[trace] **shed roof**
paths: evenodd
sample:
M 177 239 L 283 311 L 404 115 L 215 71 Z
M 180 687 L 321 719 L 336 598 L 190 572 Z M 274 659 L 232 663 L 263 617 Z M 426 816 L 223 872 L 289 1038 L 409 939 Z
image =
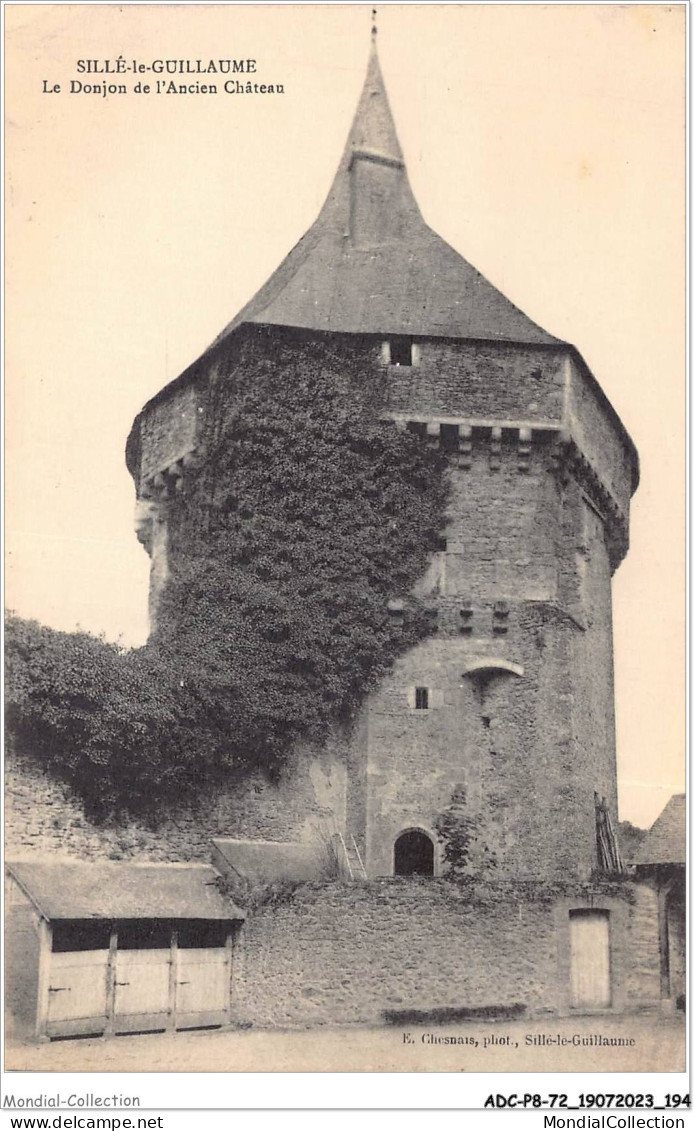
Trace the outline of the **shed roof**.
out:
M 211 350 L 246 321 L 322 331 L 438 336 L 551 345 L 561 342 L 536 325 L 424 222 L 410 187 L 373 40 L 365 82 L 347 143 L 328 197 L 316 221 L 265 284 L 214 341 Z
M 238 920 L 246 918 L 242 910 L 221 895 L 216 885 L 218 873 L 210 867 L 199 865 L 75 863 L 22 861 L 7 864 L 8 871 L 46 919 L 149 919 L 153 918 L 215 920 Z
M 643 866 L 658 864 L 685 864 L 686 820 L 686 795 L 683 793 L 672 796 L 661 813 L 648 832 L 635 857 L 634 864 Z
M 229 869 L 252 884 L 270 883 L 282 880 L 305 881 L 319 878 L 325 865 L 319 847 L 314 844 L 290 842 L 256 841 L 221 838 L 212 840 L 215 852 L 214 863 L 225 874 Z

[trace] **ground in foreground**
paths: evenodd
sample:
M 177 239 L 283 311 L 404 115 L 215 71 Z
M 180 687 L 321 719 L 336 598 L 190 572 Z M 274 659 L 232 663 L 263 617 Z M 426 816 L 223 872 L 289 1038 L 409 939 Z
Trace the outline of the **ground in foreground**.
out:
M 292 1072 L 299 1071 L 568 1072 L 685 1071 L 685 1027 L 683 1015 L 667 1016 L 655 1013 L 616 1017 L 603 1015 L 590 1017 L 374 1028 L 325 1028 L 285 1031 L 202 1031 L 55 1042 L 31 1046 L 6 1044 L 6 1070 L 49 1072 L 221 1072 L 240 1071 Z M 597 1042 L 600 1037 L 605 1042 L 617 1038 L 635 1042 L 630 1046 Z M 567 1038 L 563 1046 L 548 1041 Z

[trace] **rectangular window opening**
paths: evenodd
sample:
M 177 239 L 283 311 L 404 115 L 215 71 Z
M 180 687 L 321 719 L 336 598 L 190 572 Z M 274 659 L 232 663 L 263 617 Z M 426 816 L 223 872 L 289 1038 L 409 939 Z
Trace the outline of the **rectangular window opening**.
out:
M 390 361 L 391 365 L 407 367 L 411 367 L 413 363 L 412 354 L 412 342 L 407 339 L 397 338 L 390 341 Z
M 415 691 L 415 708 L 418 710 L 428 710 L 429 706 L 429 689 L 426 687 L 417 687 Z

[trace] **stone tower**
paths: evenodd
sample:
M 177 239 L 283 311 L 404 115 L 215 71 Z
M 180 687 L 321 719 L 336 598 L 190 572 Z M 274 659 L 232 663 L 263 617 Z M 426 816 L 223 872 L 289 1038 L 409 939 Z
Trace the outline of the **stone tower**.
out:
M 266 803 L 279 809 L 291 793 L 293 825 L 283 824 L 279 840 L 310 838 L 311 814 L 329 814 L 350 853 L 355 849 L 368 876 L 442 869 L 433 823 L 462 783 L 486 849 L 496 857 L 496 875 L 520 878 L 586 878 L 597 865 L 596 794 L 617 814 L 611 602 L 611 576 L 627 551 L 630 498 L 638 482 L 638 455 L 622 424 L 577 349 L 539 328 L 425 224 L 411 191 L 374 45 L 360 102 L 339 168 L 321 213 L 276 272 L 195 363 L 151 400 L 135 420 L 128 444 L 128 465 L 138 489 L 138 535 L 152 556 L 151 616 L 168 573 L 166 503 L 192 461 L 204 459 L 199 443 L 200 393 L 208 379 L 244 347 L 272 360 L 282 339 L 300 337 L 306 348 L 330 335 L 333 350 L 358 351 L 364 371 L 384 383 L 383 417 L 450 451 L 452 489 L 446 535 L 418 589 L 436 610 L 437 632 L 403 657 L 366 704 L 351 734 L 319 763 L 295 764 L 293 780 L 277 787 Z M 227 835 L 249 835 L 247 823 Z M 395 601 L 390 615 L 402 616 Z

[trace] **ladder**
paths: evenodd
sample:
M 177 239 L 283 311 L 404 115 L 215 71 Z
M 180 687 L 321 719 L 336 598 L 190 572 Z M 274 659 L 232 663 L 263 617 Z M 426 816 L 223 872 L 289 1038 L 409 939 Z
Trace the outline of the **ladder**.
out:
M 337 834 L 343 849 L 344 856 L 350 879 L 354 879 L 354 876 L 347 848 L 342 834 L 338 829 Z
M 363 878 L 367 880 L 367 875 L 363 861 L 357 844 L 355 839 L 353 835 L 351 835 L 352 842 L 359 864 L 362 874 Z

